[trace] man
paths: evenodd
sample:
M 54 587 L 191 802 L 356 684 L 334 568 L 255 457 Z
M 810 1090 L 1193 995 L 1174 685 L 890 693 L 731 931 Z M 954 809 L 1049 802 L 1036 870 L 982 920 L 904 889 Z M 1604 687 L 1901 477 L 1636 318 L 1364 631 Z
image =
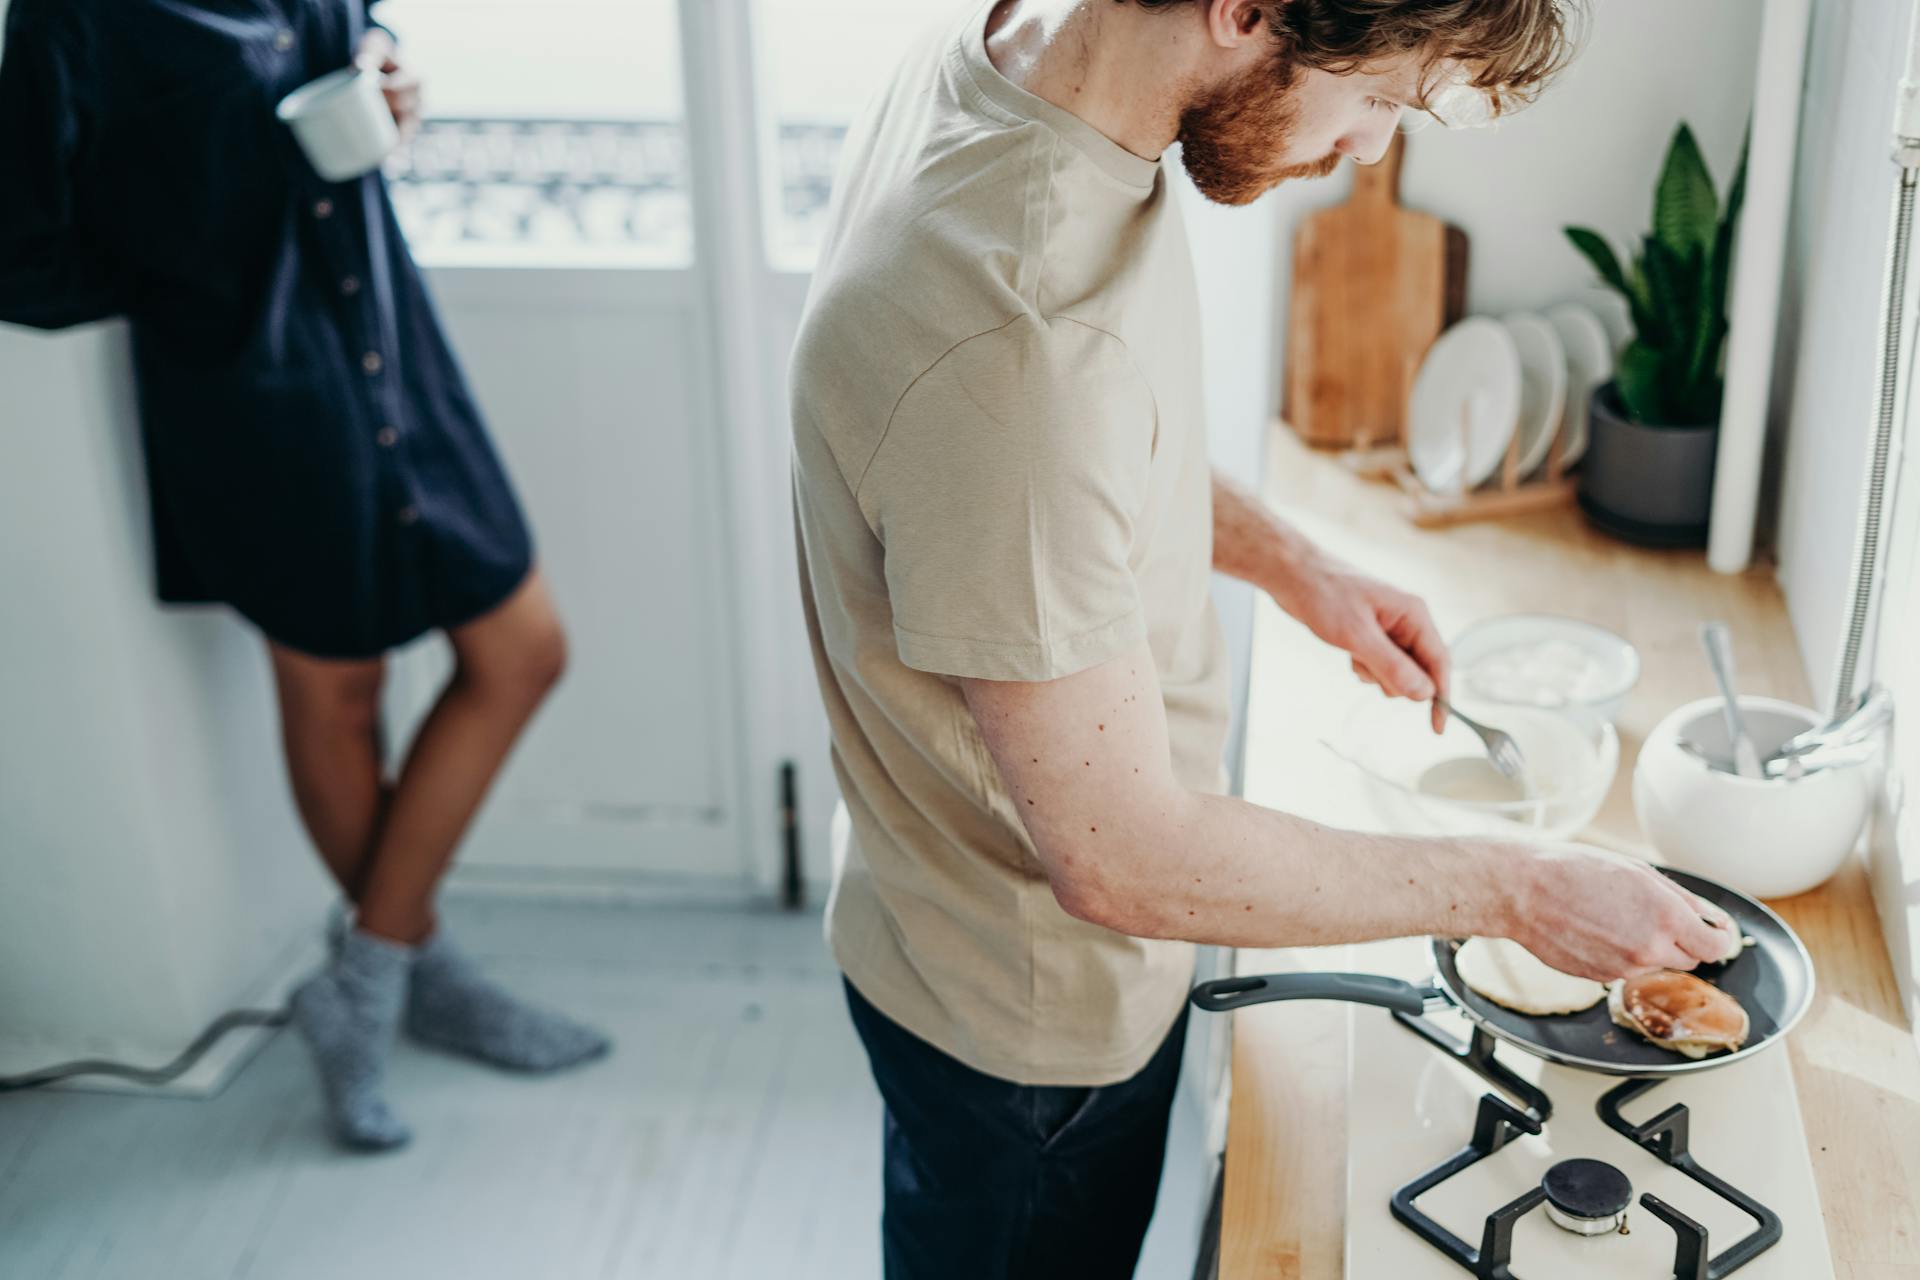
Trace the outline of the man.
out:
M 1375 836 L 1335 830 L 1221 795 L 1228 684 L 1221 636 L 1208 600 L 1210 569 L 1255 582 L 1390 694 L 1422 700 L 1445 694 L 1448 659 L 1421 602 L 1332 560 L 1209 468 L 1203 435 L 1197 298 L 1184 231 L 1158 158 L 1172 142 L 1204 195 L 1242 204 L 1283 179 L 1379 159 L 1401 113 L 1451 81 L 1502 104 L 1531 94 L 1567 53 L 1559 0 L 1006 0 L 975 4 L 905 62 L 848 140 L 837 205 L 794 356 L 793 403 L 803 594 L 852 834 L 837 864 L 828 934 L 887 1109 L 884 1246 L 889 1277 L 1127 1276 L 1153 1209 L 1195 942 L 1251 946 L 1333 943 L 1439 931 L 1512 937 L 1558 968 L 1599 979 L 1723 954 L 1722 917 L 1639 863 L 1583 847 Z

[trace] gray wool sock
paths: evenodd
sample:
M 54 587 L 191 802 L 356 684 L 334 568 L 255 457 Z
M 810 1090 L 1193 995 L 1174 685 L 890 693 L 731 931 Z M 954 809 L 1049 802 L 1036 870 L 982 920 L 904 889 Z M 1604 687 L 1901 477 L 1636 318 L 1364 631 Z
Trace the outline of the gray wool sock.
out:
M 330 964 L 296 989 L 290 1001 L 293 1023 L 307 1042 L 320 1077 L 330 1129 L 342 1146 L 376 1152 L 402 1146 L 412 1137 L 409 1129 L 392 1113 L 380 1093 L 385 1066 L 402 1015 L 413 948 L 355 930 L 342 937 Z
M 416 949 L 405 1022 L 409 1034 L 426 1043 L 512 1070 L 541 1073 L 567 1067 L 607 1053 L 612 1043 L 603 1033 L 562 1015 L 520 1001 L 484 977 L 441 928 Z

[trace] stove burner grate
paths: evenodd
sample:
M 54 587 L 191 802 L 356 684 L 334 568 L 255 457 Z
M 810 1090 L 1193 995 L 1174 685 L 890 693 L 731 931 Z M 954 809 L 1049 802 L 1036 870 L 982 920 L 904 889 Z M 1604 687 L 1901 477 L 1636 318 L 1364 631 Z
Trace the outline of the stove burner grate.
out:
M 1631 1079 L 1604 1094 L 1595 1106 L 1602 1122 L 1755 1219 L 1756 1229 L 1719 1255 L 1709 1258 L 1707 1230 L 1651 1194 L 1642 1195 L 1641 1204 L 1675 1230 L 1679 1238 L 1675 1275 L 1681 1280 L 1718 1280 L 1738 1269 L 1780 1240 L 1782 1221 L 1771 1209 L 1701 1166 L 1689 1151 L 1690 1114 L 1685 1104 L 1676 1104 L 1638 1126 L 1620 1114 L 1620 1107 L 1658 1086 L 1658 1079 Z
M 1389 1202 L 1394 1217 L 1480 1280 L 1522 1280 L 1510 1270 L 1514 1224 L 1542 1203 L 1557 1225 L 1587 1235 L 1623 1230 L 1632 1186 L 1620 1171 L 1598 1160 L 1572 1159 L 1554 1165 L 1539 1184 L 1486 1216 L 1479 1248 L 1475 1248 L 1415 1206 L 1415 1200 L 1466 1169 L 1494 1155 L 1517 1136 L 1541 1134 L 1552 1103 L 1542 1089 L 1522 1079 L 1494 1058 L 1492 1039 L 1477 1028 L 1466 1046 L 1427 1024 L 1403 1018 L 1402 1022 L 1525 1105 L 1524 1110 L 1492 1092 L 1481 1097 L 1469 1146 L 1397 1190 Z M 1651 1193 L 1642 1193 L 1639 1203 L 1676 1233 L 1674 1280 L 1722 1280 L 1778 1242 L 1783 1232 L 1779 1215 L 1698 1164 L 1689 1147 L 1689 1110 L 1679 1103 L 1638 1125 L 1621 1116 L 1620 1107 L 1660 1085 L 1659 1079 L 1631 1079 L 1602 1095 L 1595 1108 L 1606 1125 L 1755 1219 L 1756 1229 L 1718 1255 L 1709 1256 L 1708 1229 Z

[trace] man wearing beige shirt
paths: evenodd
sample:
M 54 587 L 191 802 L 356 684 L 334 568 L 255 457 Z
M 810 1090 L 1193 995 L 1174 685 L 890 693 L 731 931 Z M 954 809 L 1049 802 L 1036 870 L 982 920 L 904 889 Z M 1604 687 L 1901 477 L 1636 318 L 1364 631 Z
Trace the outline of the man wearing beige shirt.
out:
M 1567 56 L 1565 0 L 972 0 L 909 55 L 848 137 L 834 213 L 793 358 L 795 485 L 803 596 L 851 834 L 837 854 L 827 931 L 887 1109 L 884 1248 L 890 1278 L 1130 1275 L 1156 1194 L 1195 942 L 1269 947 L 1439 932 L 1513 937 L 1562 970 L 1601 978 L 1725 953 L 1707 908 L 1640 864 L 1586 847 L 1387 837 L 1334 830 L 1223 795 L 1228 680 L 1208 579 L 1214 569 L 1257 584 L 1391 695 L 1426 700 L 1446 692 L 1446 651 L 1420 601 L 1332 560 L 1209 467 L 1204 436 L 1198 303 L 1185 233 L 1160 158 L 1171 143 L 1208 198 L 1243 204 L 1281 181 L 1379 159 L 1403 110 L 1427 106 L 1442 86 L 1500 107 L 1529 97 Z

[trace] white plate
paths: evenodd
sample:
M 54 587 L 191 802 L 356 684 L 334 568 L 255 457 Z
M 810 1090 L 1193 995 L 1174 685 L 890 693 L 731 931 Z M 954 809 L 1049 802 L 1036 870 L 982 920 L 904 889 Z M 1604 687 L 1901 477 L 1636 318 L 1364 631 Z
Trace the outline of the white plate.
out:
M 1517 427 L 1517 470 L 1519 477 L 1527 477 L 1543 464 L 1561 427 L 1567 398 L 1568 370 L 1566 353 L 1554 327 L 1538 314 L 1518 310 L 1502 317 L 1502 321 L 1514 338 L 1521 360 L 1522 385 Z
M 1562 462 L 1568 466 L 1584 455 L 1588 442 L 1590 397 L 1593 391 L 1612 377 L 1614 371 L 1613 344 L 1605 325 L 1593 311 L 1577 302 L 1563 302 L 1546 310 L 1545 317 L 1559 334 L 1567 356 L 1568 381 Z
M 1426 353 L 1410 394 L 1407 419 L 1407 448 L 1412 469 L 1426 489 L 1439 494 L 1459 493 L 1479 485 L 1498 469 L 1515 428 L 1520 408 L 1521 360 L 1513 336 L 1500 322 L 1488 317 L 1468 317 L 1445 331 Z

